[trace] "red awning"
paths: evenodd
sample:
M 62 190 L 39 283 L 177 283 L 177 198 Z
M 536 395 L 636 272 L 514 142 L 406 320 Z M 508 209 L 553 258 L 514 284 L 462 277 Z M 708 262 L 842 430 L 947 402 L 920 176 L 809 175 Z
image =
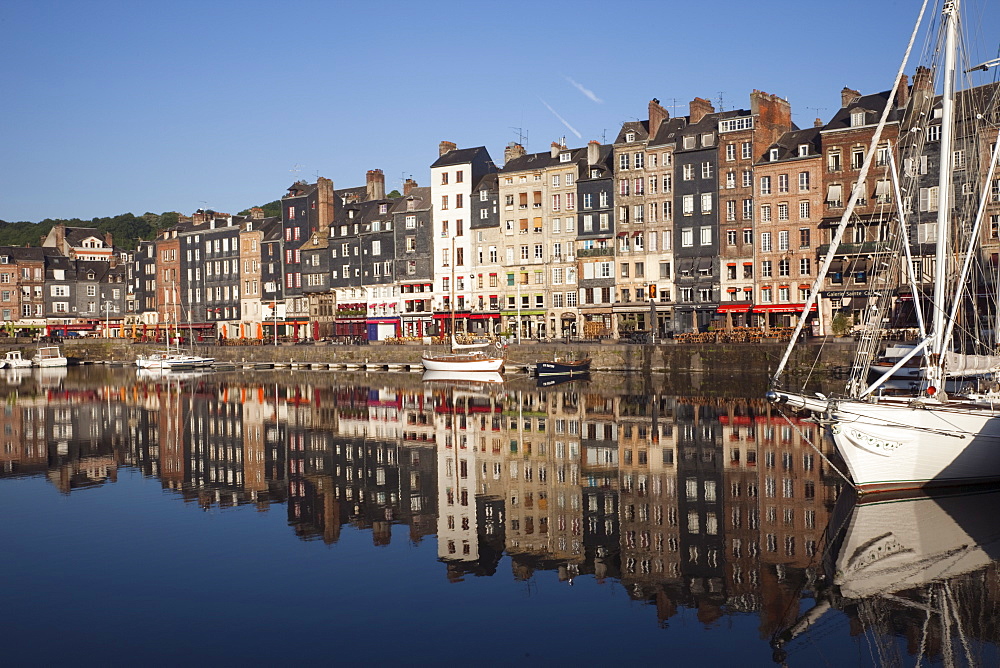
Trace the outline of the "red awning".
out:
M 738 312 L 743 313 L 748 312 L 751 308 L 753 304 L 725 304 L 718 307 L 716 313 L 729 313 Z
M 758 305 L 754 306 L 753 311 L 758 312 L 787 313 L 797 313 L 802 311 L 804 304 L 778 304 L 776 305 Z M 813 304 L 810 309 L 811 312 L 816 312 L 816 305 Z

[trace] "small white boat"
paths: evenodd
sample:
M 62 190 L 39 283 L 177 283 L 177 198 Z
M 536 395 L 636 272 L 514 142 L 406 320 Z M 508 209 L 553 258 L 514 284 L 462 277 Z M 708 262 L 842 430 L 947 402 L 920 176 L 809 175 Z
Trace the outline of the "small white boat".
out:
M 425 352 L 422 356 L 422 363 L 425 369 L 429 371 L 486 372 L 503 372 L 506 356 L 504 346 L 498 342 L 496 346 L 496 353 L 486 349 L 490 344 L 486 343 L 478 344 L 458 344 L 453 337 L 451 352 L 447 353 L 441 353 Z M 476 348 L 478 350 L 461 350 Z
M 136 358 L 136 365 L 141 369 L 161 370 L 203 368 L 209 367 L 215 363 L 215 359 L 207 357 L 177 353 L 161 352 L 148 355 L 141 355 Z
M 38 349 L 32 360 L 33 365 L 39 367 L 66 367 L 68 363 L 67 358 L 62 355 L 59 347 L 55 346 L 49 347 L 42 347 Z
M 0 361 L 0 368 L 7 368 L 11 369 L 22 368 L 30 368 L 32 365 L 32 361 L 24 358 L 19 350 L 7 352 L 5 356 Z

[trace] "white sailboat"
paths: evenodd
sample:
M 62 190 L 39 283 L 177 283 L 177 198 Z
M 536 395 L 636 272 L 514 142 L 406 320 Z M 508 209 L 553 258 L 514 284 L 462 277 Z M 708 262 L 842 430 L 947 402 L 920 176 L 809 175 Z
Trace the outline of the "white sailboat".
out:
M 454 292 L 455 280 L 453 256 L 452 260 L 451 295 L 451 330 L 450 337 L 451 349 L 449 353 L 424 352 L 422 356 L 422 363 L 426 371 L 477 372 L 503 372 L 506 357 L 505 346 L 499 341 L 495 343 L 486 342 L 466 344 L 458 343 L 455 336 L 455 297 Z M 454 247 L 451 254 L 454 256 Z
M 210 367 L 215 363 L 215 359 L 182 352 L 180 348 L 180 331 L 179 326 L 175 329 L 175 348 L 171 351 L 170 342 L 170 334 L 169 327 L 166 331 L 166 337 L 167 345 L 165 350 L 151 353 L 137 355 L 136 366 L 140 369 L 158 371 L 202 369 Z
M 937 100 L 933 94 L 912 97 L 901 127 L 899 152 L 905 166 L 921 159 L 929 132 L 924 122 L 940 120 L 940 174 L 933 191 L 938 198 L 935 224 L 922 226 L 933 233 L 935 244 L 933 284 L 920 286 L 912 267 L 910 226 L 917 215 L 906 206 L 919 187 L 919 169 L 900 184 L 891 148 L 887 153 L 889 175 L 894 177 L 896 210 L 896 273 L 910 284 L 921 336 L 917 344 L 872 382 L 866 380 L 885 313 L 883 296 L 896 294 L 888 289 L 870 298 L 871 315 L 866 319 L 850 381 L 843 396 L 830 397 L 784 390 L 779 381 L 806 320 L 801 315 L 793 338 L 774 375 L 768 400 L 811 413 L 832 437 L 847 466 L 854 486 L 861 492 L 957 485 L 1000 480 L 1000 393 L 995 403 L 975 396 L 950 395 L 944 388 L 950 365 L 969 364 L 988 369 L 996 365 L 996 326 L 979 328 L 979 304 L 961 306 L 997 289 L 995 271 L 978 273 L 973 268 L 981 258 L 982 223 L 996 172 L 1000 146 L 995 125 L 982 122 L 983 116 L 963 107 L 964 136 L 956 138 L 956 82 L 960 68 L 957 55 L 960 0 L 944 0 L 940 16 L 941 52 L 937 74 L 943 85 Z M 852 193 L 804 309 L 806 314 L 815 302 L 855 207 L 864 196 L 864 182 L 880 144 L 881 136 L 903 78 L 904 59 Z M 922 378 L 907 395 L 880 396 L 881 384 L 918 354 L 926 360 Z M 986 357 L 966 357 L 960 347 L 969 341 L 985 343 Z M 923 321 L 921 289 L 929 286 L 928 323 Z M 989 137 L 970 137 L 969 126 L 992 127 Z M 953 180 L 957 172 L 975 179 L 968 188 L 959 188 Z M 980 153 L 992 142 L 992 151 L 980 161 Z M 968 106 L 978 97 L 967 94 L 962 100 Z M 920 24 L 909 41 L 912 48 Z M 996 61 L 971 69 L 986 69 Z M 995 107 L 981 113 L 996 114 Z

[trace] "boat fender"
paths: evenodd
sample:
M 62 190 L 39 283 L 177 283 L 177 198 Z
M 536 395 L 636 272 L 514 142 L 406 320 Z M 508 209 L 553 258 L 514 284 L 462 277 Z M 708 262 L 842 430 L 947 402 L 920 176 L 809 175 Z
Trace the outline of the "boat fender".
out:
M 936 394 L 937 390 L 934 386 L 930 386 L 926 389 L 926 394 L 927 392 L 928 396 L 932 396 Z

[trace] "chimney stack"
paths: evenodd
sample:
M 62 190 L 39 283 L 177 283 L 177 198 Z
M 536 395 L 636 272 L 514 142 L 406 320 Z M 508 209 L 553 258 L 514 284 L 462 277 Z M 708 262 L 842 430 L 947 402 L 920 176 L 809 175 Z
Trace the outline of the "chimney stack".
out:
M 411 178 L 407 178 L 404 182 L 403 187 L 403 195 L 407 196 L 411 194 L 412 190 L 418 186 L 417 182 Z
M 384 175 L 381 169 L 369 170 L 366 174 L 366 192 L 368 201 L 385 199 L 385 186 Z
M 439 157 L 443 156 L 449 152 L 457 149 L 457 145 L 453 142 L 447 141 L 441 141 L 439 144 Z
M 558 158 L 560 152 L 562 147 L 558 142 L 552 142 L 550 150 L 550 154 L 551 158 Z
M 595 140 L 588 141 L 587 150 L 587 162 L 588 166 L 593 166 L 598 162 L 600 154 L 600 143 Z
M 522 157 L 526 155 L 526 151 L 524 147 L 518 143 L 510 142 L 505 149 L 504 156 L 505 164 L 515 159 Z
M 909 80 L 907 75 L 903 74 L 897 91 L 896 106 L 898 108 L 906 107 L 909 101 Z
M 115 247 L 113 241 L 113 236 L 110 232 L 104 233 L 104 241 L 107 246 L 111 248 Z
M 262 220 L 264 217 L 264 213 L 262 208 L 258 207 L 253 207 L 250 211 L 250 216 L 249 216 L 251 220 Z
M 696 97 L 689 103 L 690 117 L 690 124 L 695 124 L 699 122 L 707 115 L 715 112 L 714 106 L 712 105 L 710 101 L 702 98 Z
M 655 138 L 660 126 L 665 120 L 669 119 L 669 114 L 666 109 L 661 106 L 658 99 L 654 98 L 649 102 L 648 109 L 649 137 L 651 140 Z
M 335 212 L 334 195 L 334 186 L 332 180 L 324 177 L 317 177 L 317 222 L 316 231 L 321 239 L 329 238 L 329 229 L 333 221 Z
M 821 118 L 815 118 L 814 122 L 814 126 L 815 128 L 819 128 L 823 127 L 824 124 Z
M 846 108 L 856 98 L 861 96 L 861 92 L 848 88 L 849 87 L 844 87 L 841 92 L 842 108 Z

